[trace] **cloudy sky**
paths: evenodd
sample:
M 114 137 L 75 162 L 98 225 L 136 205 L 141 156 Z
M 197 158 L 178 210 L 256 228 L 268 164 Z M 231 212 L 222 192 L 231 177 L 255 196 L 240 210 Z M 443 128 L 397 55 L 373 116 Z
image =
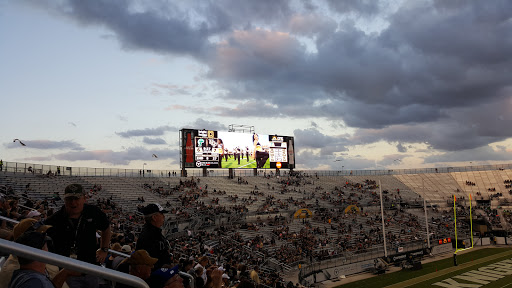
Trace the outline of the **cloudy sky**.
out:
M 0 158 L 7 161 L 89 167 L 139 168 L 146 162 L 148 169 L 179 169 L 178 131 L 183 127 L 227 131 L 229 125 L 253 125 L 257 133 L 295 136 L 298 169 L 387 169 L 506 163 L 512 161 L 512 1 L 456 1 L 298 0 L 282 1 L 270 0 L 152 1 L 98 0 L 0 1 L 0 79 L 1 115 Z M 26 147 L 13 142 L 14 138 L 22 139 Z

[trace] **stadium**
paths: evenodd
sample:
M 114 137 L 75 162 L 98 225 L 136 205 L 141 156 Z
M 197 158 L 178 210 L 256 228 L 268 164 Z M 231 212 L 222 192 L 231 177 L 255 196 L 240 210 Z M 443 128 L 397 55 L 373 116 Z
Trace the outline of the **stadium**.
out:
M 229 141 L 223 141 L 225 150 L 205 147 L 204 143 L 219 143 L 217 132 L 185 129 L 181 133 L 182 168 L 178 170 L 151 170 L 72 167 L 13 162 L 4 162 L 0 176 L 0 194 L 10 213 L 1 217 L 7 231 L 35 210 L 42 221 L 64 206 L 63 193 L 69 184 L 81 184 L 86 194 L 87 203 L 97 206 L 109 217 L 112 231 L 109 255 L 124 257 L 131 256 L 113 249 L 114 244 L 135 246 L 143 225 L 143 208 L 150 203 L 159 203 L 166 211 L 162 232 L 170 244 L 172 263 L 180 266 L 187 260 L 195 261 L 202 256 L 208 256 L 210 264 L 225 267 L 227 276 L 233 280 L 228 286 L 236 285 L 237 274 L 259 268 L 259 282 L 251 285 L 262 287 L 320 286 L 331 287 L 432 287 L 497 287 L 510 282 L 512 262 L 510 253 L 512 216 L 512 164 L 418 169 L 386 170 L 294 171 L 293 137 L 268 135 L 270 147 L 265 148 L 270 155 L 262 169 L 255 166 L 241 167 L 257 161 L 251 157 L 254 152 L 225 154 Z M 113 287 L 116 282 L 138 287 L 149 287 L 141 279 L 110 269 L 13 243 L 8 237 L 0 242 L 3 265 L 10 253 L 100 277 L 104 287 Z M 239 161 L 239 168 L 215 169 L 220 157 L 226 163 Z M 194 279 L 186 270 L 180 270 L 181 277 Z M 279 149 L 279 159 L 271 149 Z M 352 282 L 364 278 L 370 282 Z M 191 280 L 188 287 L 195 287 Z

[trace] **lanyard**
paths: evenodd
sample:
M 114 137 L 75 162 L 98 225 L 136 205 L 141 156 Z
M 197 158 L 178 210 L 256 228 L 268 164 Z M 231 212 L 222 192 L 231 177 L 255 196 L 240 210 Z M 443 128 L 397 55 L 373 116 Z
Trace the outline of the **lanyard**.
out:
M 79 218 L 77 226 L 75 228 L 75 233 L 74 237 L 75 236 L 73 240 L 73 246 L 71 247 L 76 247 L 76 244 L 78 236 L 78 232 L 81 225 L 83 215 L 82 214 Z

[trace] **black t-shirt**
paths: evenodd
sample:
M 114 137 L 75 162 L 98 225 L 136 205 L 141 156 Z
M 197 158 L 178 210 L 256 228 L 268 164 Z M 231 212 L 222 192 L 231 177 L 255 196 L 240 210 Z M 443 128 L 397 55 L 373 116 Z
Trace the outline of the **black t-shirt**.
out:
M 96 251 L 98 248 L 96 234 L 97 229 L 103 231 L 109 227 L 110 223 L 108 218 L 105 213 L 101 211 L 98 207 L 85 204 L 80 219 L 70 219 L 66 213 L 64 206 L 58 211 L 47 219 L 44 224 L 52 225 L 53 229 L 48 230 L 48 234 L 53 240 L 55 253 L 69 257 L 71 252 L 71 247 L 76 246 L 77 259 L 89 263 L 96 264 Z

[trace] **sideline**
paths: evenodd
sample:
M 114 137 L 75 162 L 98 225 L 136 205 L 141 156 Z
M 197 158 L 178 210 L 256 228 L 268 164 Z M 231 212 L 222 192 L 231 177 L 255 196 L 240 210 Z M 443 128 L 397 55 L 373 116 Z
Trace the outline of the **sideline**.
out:
M 393 285 L 385 286 L 387 288 L 396 288 L 407 287 L 435 278 L 454 272 L 460 270 L 473 266 L 500 258 L 506 256 L 512 256 L 512 250 L 501 253 L 489 256 L 475 260 L 471 262 L 464 263 L 457 266 L 455 266 L 436 272 L 431 273 L 411 279 L 394 284 Z

